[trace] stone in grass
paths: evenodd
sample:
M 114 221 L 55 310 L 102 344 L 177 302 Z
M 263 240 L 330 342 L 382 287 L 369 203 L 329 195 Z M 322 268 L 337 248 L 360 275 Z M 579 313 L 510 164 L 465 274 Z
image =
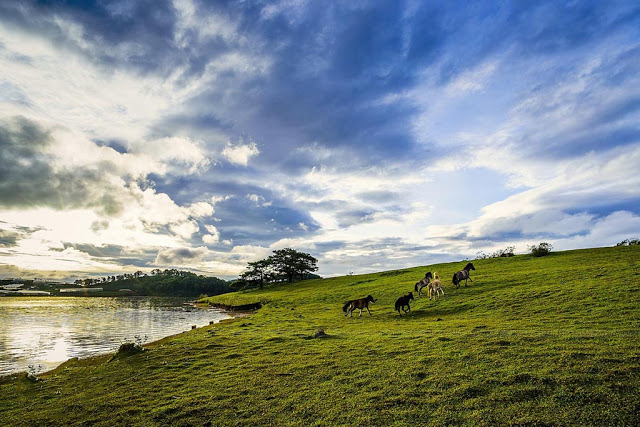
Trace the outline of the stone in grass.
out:
M 330 336 L 325 333 L 324 329 L 319 329 L 313 334 L 313 338 L 326 338 Z
M 34 373 L 30 372 L 26 374 L 26 379 L 32 382 L 36 382 L 41 381 L 41 379 L 37 377 Z

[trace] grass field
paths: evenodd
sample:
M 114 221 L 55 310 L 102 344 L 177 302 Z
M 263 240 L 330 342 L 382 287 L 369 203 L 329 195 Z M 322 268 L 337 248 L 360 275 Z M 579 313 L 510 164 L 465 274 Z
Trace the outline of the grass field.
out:
M 452 274 L 466 263 L 460 262 L 371 274 L 322 279 L 215 297 L 210 301 L 234 305 L 263 301 L 263 308 L 246 317 L 171 337 L 148 346 L 148 351 L 110 361 L 111 355 L 70 362 L 32 382 L 24 374 L 0 378 L 0 425 L 313 425 L 445 425 L 449 424 L 572 425 L 637 425 L 640 421 L 640 247 L 634 246 L 560 252 L 536 259 L 527 255 L 474 261 L 473 283 L 455 290 L 450 284 Z M 401 317 L 392 309 L 395 299 L 410 290 L 427 270 L 440 272 L 447 295 L 433 302 L 424 296 L 413 301 L 411 314 Z M 372 294 L 379 301 L 371 306 L 372 316 L 345 318 L 341 309 L 344 301 Z M 314 332 L 322 327 L 329 337 L 313 338 Z

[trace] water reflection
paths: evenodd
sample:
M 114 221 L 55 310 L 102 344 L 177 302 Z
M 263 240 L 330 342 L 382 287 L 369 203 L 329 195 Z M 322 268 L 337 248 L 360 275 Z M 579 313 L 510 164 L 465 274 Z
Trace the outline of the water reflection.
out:
M 214 310 L 200 309 L 185 305 L 185 298 L 139 297 L 100 298 L 96 297 L 20 298 L 0 297 L 0 375 L 18 371 L 32 370 L 41 371 L 51 369 L 72 357 L 83 357 L 113 351 L 123 342 L 139 339 L 144 342 L 152 341 L 190 329 L 191 325 L 203 326 L 212 321 L 219 321 L 229 316 L 225 313 Z

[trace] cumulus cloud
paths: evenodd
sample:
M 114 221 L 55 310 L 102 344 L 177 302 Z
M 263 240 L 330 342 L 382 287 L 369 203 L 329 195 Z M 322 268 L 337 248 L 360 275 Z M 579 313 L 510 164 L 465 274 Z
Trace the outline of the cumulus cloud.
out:
M 203 235 L 201 240 L 205 243 L 210 244 L 215 244 L 219 242 L 220 238 L 220 234 L 216 227 L 212 225 L 205 225 L 205 228 L 209 234 Z
M 184 167 L 190 174 L 205 170 L 210 165 L 211 160 L 204 150 L 202 141 L 193 141 L 187 137 L 168 137 L 147 141 L 137 141 L 130 144 L 129 149 L 131 153 L 136 154 L 169 167 L 169 171 L 184 174 Z
M 206 202 L 198 202 L 190 205 L 189 210 L 191 215 L 196 218 L 208 217 L 214 214 L 214 207 L 210 204 Z
M 239 165 L 246 166 L 251 158 L 258 155 L 260 152 L 257 147 L 256 143 L 252 143 L 245 145 L 239 144 L 235 145 L 228 143 L 222 151 L 221 155 L 231 163 Z
M 199 228 L 195 221 L 184 221 L 178 223 L 172 224 L 170 227 L 171 231 L 177 235 L 185 239 L 189 239 Z

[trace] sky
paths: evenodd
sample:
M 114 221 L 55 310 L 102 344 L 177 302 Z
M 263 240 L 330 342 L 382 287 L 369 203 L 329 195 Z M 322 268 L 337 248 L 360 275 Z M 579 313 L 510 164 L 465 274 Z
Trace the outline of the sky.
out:
M 71 278 L 174 267 L 228 279 L 238 276 L 249 262 L 267 257 L 273 250 L 290 247 L 316 256 L 321 276 L 371 272 L 466 259 L 513 245 L 520 254 L 530 245 L 548 241 L 556 250 L 608 246 L 640 235 L 640 5 L 634 1 L 347 1 L 51 1 L 0 1 L 0 277 Z

